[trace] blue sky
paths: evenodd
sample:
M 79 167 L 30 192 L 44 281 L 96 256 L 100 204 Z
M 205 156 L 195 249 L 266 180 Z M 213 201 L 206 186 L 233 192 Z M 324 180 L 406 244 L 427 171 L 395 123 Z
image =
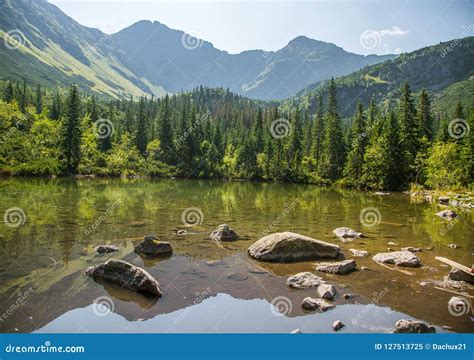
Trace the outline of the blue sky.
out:
M 156 20 L 172 28 L 188 32 L 212 43 L 217 48 L 233 53 L 251 49 L 276 50 L 284 46 L 296 36 L 303 35 L 311 38 L 334 43 L 349 51 L 361 54 L 378 54 L 407 52 L 429 45 L 456 38 L 474 35 L 474 0 L 397 0 L 343 1 L 338 0 L 310 1 L 223 1 L 136 0 L 48 0 L 61 8 L 64 12 L 84 25 L 98 28 L 107 33 L 113 33 L 143 19 Z

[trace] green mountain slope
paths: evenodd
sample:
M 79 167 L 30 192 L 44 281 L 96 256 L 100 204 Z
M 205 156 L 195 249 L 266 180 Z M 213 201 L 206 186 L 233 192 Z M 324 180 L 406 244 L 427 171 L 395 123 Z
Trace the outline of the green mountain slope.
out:
M 473 91 L 473 81 L 468 80 L 474 73 L 474 37 L 467 37 L 462 39 L 458 39 L 423 48 L 413 52 L 403 54 L 395 59 L 367 67 L 352 74 L 337 79 L 339 109 L 343 116 L 352 116 L 356 103 L 359 99 L 366 106 L 372 97 L 378 102 L 384 101 L 393 102 L 399 95 L 399 90 L 404 81 L 408 81 L 413 91 L 417 92 L 424 88 L 435 94 L 435 98 L 442 102 L 436 108 L 441 110 L 441 106 L 452 107 L 452 100 L 459 97 L 467 99 L 469 94 Z M 327 98 L 328 82 L 321 82 L 312 85 L 301 92 L 295 97 L 285 103 L 290 104 L 299 104 L 308 107 L 314 112 L 316 105 L 316 96 L 320 94 Z M 453 83 L 459 83 L 455 87 Z

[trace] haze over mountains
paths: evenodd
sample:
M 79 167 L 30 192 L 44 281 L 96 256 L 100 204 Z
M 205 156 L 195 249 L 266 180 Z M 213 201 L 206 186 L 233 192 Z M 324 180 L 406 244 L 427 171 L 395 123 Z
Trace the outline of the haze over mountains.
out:
M 191 89 L 197 86 L 222 87 L 251 98 L 267 100 L 288 98 L 313 83 L 349 74 L 366 66 L 394 58 L 394 55 L 379 56 L 375 55 L 366 56 L 350 53 L 335 45 L 301 36 L 292 40 L 283 48 L 274 52 L 266 52 L 262 50 L 252 50 L 233 55 L 215 48 L 212 44 L 156 22 L 141 21 L 113 35 L 107 35 L 98 30 L 82 26 L 53 5 L 43 0 L 0 0 L 0 36 L 18 29 L 23 46 L 13 50 L 0 43 L 0 78 L 18 79 L 27 72 L 30 79 L 48 86 L 64 86 L 74 82 L 83 89 L 110 96 L 116 96 L 172 93 Z

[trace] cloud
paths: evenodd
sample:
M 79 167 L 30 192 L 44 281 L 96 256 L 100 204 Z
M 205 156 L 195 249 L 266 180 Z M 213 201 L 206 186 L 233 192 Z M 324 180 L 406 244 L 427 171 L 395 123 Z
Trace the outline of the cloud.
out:
M 403 29 L 396 25 L 395 25 L 390 28 L 389 28 L 377 31 L 380 35 L 381 36 L 404 36 L 408 34 L 408 31 Z

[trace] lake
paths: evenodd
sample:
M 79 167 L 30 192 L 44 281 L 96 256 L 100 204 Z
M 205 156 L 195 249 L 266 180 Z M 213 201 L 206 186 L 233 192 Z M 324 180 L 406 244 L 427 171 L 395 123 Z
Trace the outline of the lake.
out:
M 472 314 L 454 316 L 447 305 L 452 293 L 436 288 L 432 281 L 441 281 L 450 270 L 434 257 L 443 256 L 471 266 L 474 249 L 472 212 L 462 212 L 458 220 L 448 223 L 434 214 L 441 209 L 439 205 L 412 202 L 408 195 L 399 193 L 382 196 L 366 192 L 284 183 L 262 183 L 201 180 L 39 179 L 5 179 L 0 181 L 0 209 L 3 222 L 0 226 L 0 246 L 2 257 L 0 264 L 0 332 L 290 332 L 298 328 L 303 332 L 332 332 L 332 322 L 342 320 L 346 325 L 342 332 L 389 332 L 398 319 L 414 318 L 433 323 L 438 331 L 473 332 Z M 246 252 L 249 246 L 267 233 L 291 231 L 339 245 L 347 258 L 351 258 L 349 248 L 369 251 L 370 256 L 356 259 L 359 270 L 346 275 L 317 274 L 338 288 L 337 307 L 324 313 L 304 311 L 300 303 L 306 296 L 315 296 L 315 289 L 301 290 L 289 289 L 285 283 L 287 277 L 302 271 L 314 271 L 316 261 L 286 264 L 259 262 L 249 257 Z M 96 283 L 84 274 L 85 268 L 105 261 L 110 258 L 122 259 L 145 269 L 160 282 L 164 295 L 156 301 L 109 285 Z M 408 245 L 424 249 L 418 255 L 422 263 L 421 268 L 401 268 L 409 274 L 384 267 L 372 261 L 371 256 L 388 248 L 399 249 Z M 172 257 L 153 259 L 141 258 L 132 249 L 149 233 L 172 244 L 174 251 Z M 235 242 L 222 243 L 209 240 L 209 233 L 224 222 L 229 225 L 243 238 Z M 367 237 L 343 243 L 331 232 L 342 225 L 363 232 Z M 94 247 L 100 244 L 113 244 L 121 248 L 118 253 L 100 255 L 95 253 Z M 459 245 L 455 250 L 446 246 L 452 243 Z M 342 294 L 353 294 L 346 300 Z

